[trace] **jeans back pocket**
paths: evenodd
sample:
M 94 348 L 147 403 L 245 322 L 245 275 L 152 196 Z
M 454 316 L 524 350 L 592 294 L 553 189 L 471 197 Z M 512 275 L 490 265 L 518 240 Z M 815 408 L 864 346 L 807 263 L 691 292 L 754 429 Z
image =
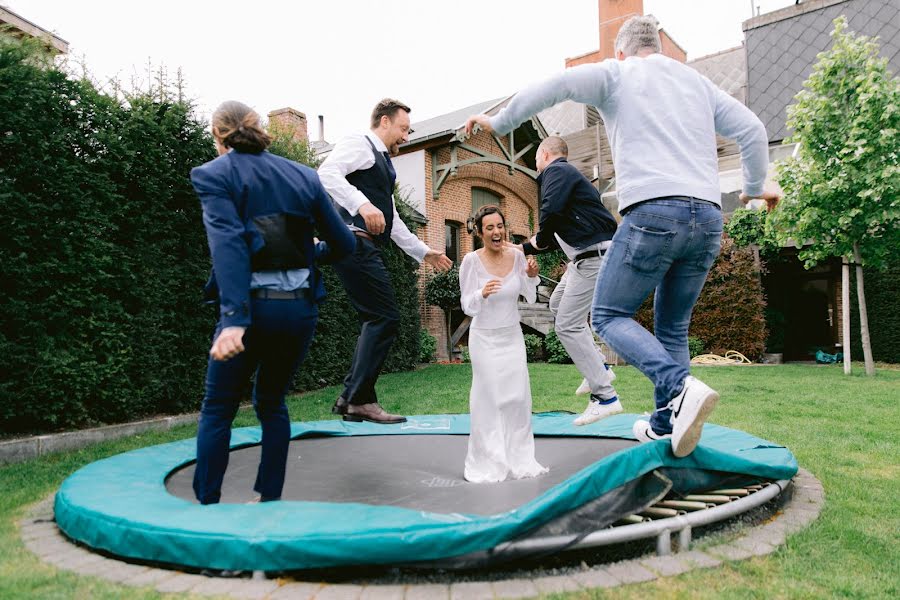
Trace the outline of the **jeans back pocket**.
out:
M 643 228 L 630 223 L 625 254 L 625 264 L 637 271 L 645 273 L 652 273 L 657 271 L 666 257 L 676 232 Z

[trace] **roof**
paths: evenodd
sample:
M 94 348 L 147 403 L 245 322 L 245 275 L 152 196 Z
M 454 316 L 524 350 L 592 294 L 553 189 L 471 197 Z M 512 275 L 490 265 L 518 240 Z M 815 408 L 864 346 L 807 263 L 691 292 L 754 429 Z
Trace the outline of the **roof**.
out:
M 746 87 L 747 79 L 744 46 L 737 46 L 689 61 L 687 65 L 693 68 L 709 79 L 717 86 L 733 97 L 744 103 L 746 102 Z
M 409 137 L 409 141 L 406 145 L 410 145 L 422 142 L 428 139 L 450 134 L 455 132 L 464 125 L 469 116 L 486 112 L 491 108 L 503 101 L 506 97 L 483 102 L 419 122 L 412 123 L 411 128 L 413 132 Z
M 68 52 L 68 42 L 50 31 L 43 28 L 5 7 L 0 6 L 0 25 L 7 25 L 11 26 L 16 30 L 26 35 L 45 40 L 52 49 L 64 54 Z
M 552 135 L 557 135 L 562 136 L 583 130 L 587 127 L 585 112 L 585 105 L 570 100 L 566 100 L 556 105 L 546 109 L 538 113 L 538 117 L 548 133 Z
M 895 73 L 900 72 L 900 4 L 895 0 L 810 0 L 744 22 L 748 67 L 747 104 L 759 117 L 766 127 L 771 142 L 781 140 L 789 135 L 786 125 L 786 110 L 812 71 L 818 53 L 828 49 L 831 44 L 830 33 L 833 29 L 833 19 L 844 14 L 848 22 L 848 30 L 869 36 L 878 36 L 882 56 L 888 59 L 890 68 Z

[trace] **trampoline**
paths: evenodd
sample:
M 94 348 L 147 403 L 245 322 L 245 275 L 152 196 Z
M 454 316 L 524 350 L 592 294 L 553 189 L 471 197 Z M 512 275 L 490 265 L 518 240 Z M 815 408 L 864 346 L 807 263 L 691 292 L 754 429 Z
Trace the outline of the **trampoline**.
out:
M 630 430 L 637 415 L 617 415 L 586 427 L 574 427 L 570 413 L 546 413 L 533 416 L 537 459 L 551 470 L 542 477 L 491 484 L 472 484 L 461 479 L 469 426 L 468 415 L 431 415 L 410 417 L 406 423 L 388 426 L 333 420 L 292 424 L 292 441 L 282 502 L 249 504 L 259 456 L 260 428 L 250 427 L 233 430 L 231 456 L 220 505 L 201 506 L 194 500 L 191 486 L 196 439 L 139 449 L 90 464 L 68 477 L 55 497 L 55 517 L 60 528 L 69 537 L 88 546 L 126 558 L 196 568 L 278 571 L 357 565 L 424 565 L 454 568 L 479 567 L 533 553 L 546 553 L 573 547 L 629 515 L 637 514 L 665 497 L 678 497 L 724 487 L 790 479 L 797 471 L 797 462 L 786 448 L 733 429 L 706 424 L 699 447 L 688 458 L 675 458 L 667 441 L 637 444 Z

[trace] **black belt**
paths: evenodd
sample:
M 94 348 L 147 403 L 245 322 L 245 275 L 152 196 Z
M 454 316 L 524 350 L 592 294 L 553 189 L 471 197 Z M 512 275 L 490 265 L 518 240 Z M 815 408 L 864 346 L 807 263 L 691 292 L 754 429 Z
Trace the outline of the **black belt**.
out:
M 311 299 L 311 293 L 309 288 L 303 288 L 290 291 L 286 291 L 261 288 L 257 288 L 250 291 L 251 297 L 259 299 L 276 300 L 280 300 Z
M 580 253 L 574 257 L 574 262 L 585 259 L 603 256 L 606 252 L 606 248 L 601 250 L 592 250 Z

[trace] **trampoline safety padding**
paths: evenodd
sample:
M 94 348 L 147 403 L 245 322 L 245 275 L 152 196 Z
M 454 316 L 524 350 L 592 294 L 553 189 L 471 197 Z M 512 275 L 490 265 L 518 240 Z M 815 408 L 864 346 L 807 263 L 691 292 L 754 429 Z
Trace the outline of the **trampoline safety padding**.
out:
M 706 424 L 699 447 L 688 458 L 675 458 L 667 440 L 638 445 L 630 430 L 638 415 L 616 415 L 589 426 L 575 427 L 570 414 L 546 413 L 533 415 L 537 459 L 551 470 L 542 477 L 491 484 L 471 484 L 461 478 L 469 428 L 469 415 L 431 415 L 410 417 L 406 423 L 388 426 L 335 420 L 294 423 L 284 495 L 281 502 L 251 504 L 261 430 L 255 426 L 232 431 L 232 451 L 221 504 L 202 506 L 194 501 L 190 487 L 197 442 L 192 439 L 135 450 L 87 465 L 69 477 L 56 495 L 55 518 L 65 535 L 90 547 L 127 558 L 194 568 L 276 571 L 365 564 L 432 564 L 444 567 L 473 567 L 518 557 L 529 547 L 545 552 L 569 547 L 628 515 L 642 511 L 668 494 L 685 495 L 728 486 L 792 478 L 798 463 L 788 449 L 730 428 Z

